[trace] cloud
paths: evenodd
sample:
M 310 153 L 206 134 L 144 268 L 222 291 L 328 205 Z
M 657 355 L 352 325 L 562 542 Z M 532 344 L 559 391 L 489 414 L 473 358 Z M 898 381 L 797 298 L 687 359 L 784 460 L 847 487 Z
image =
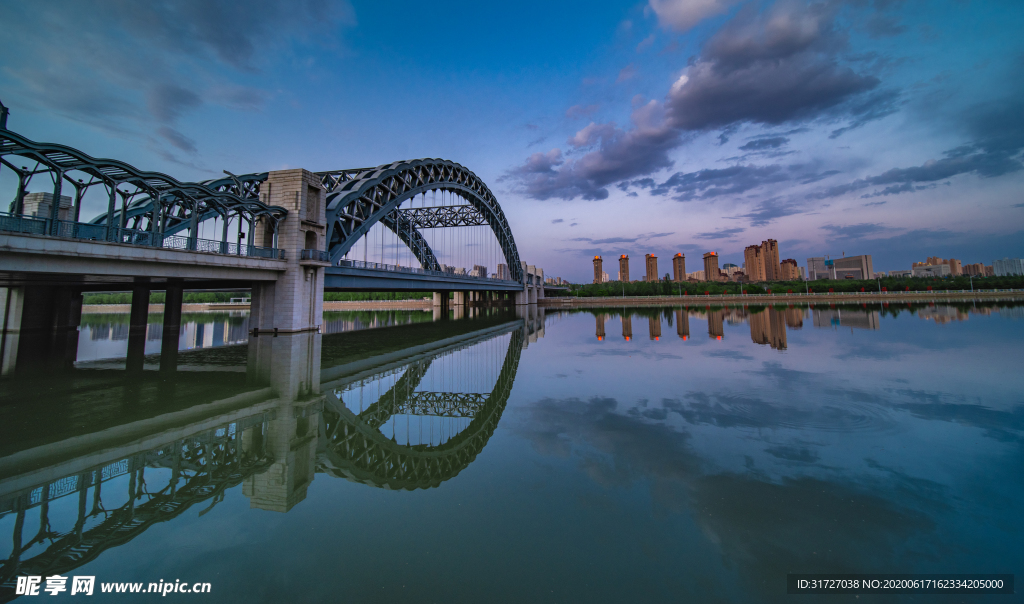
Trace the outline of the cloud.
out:
M 1016 95 L 973 107 L 965 112 L 962 123 L 970 142 L 946 151 L 942 158 L 929 160 L 920 165 L 903 168 L 894 168 L 876 175 L 829 187 L 810 196 L 819 199 L 835 197 L 877 186 L 883 187 L 862 197 L 884 196 L 923 190 L 934 186 L 939 182 L 964 174 L 972 174 L 984 178 L 996 177 L 1019 171 L 1024 167 L 1019 156 L 1024 149 L 1024 102 Z
M 707 169 L 688 173 L 678 172 L 670 176 L 666 181 L 651 188 L 651 195 L 665 195 L 673 192 L 676 199 L 682 201 L 714 198 L 719 196 L 740 194 L 765 184 L 789 180 L 793 177 L 778 165 L 757 166 L 751 165 L 742 165 L 718 169 Z
M 747 151 L 757 151 L 777 149 L 788 143 L 790 139 L 786 137 L 776 136 L 778 137 L 768 137 L 755 139 L 739 147 L 739 149 Z
M 790 201 L 784 201 L 777 198 L 770 198 L 759 202 L 750 212 L 733 217 L 734 219 L 747 218 L 751 220 L 750 225 L 754 227 L 764 226 L 772 222 L 774 219 L 802 213 L 807 209 L 801 204 Z
M 687 31 L 705 19 L 724 13 L 741 0 L 649 0 L 649 7 L 656 15 L 660 25 L 668 29 L 683 32 Z
M 565 116 L 570 119 L 580 119 L 591 115 L 599 109 L 599 105 L 595 104 L 585 105 L 576 104 L 569 108 L 566 112 Z
M 846 46 L 846 38 L 835 25 L 836 9 L 833 5 L 782 0 L 760 13 L 757 4 L 749 4 L 706 43 L 701 54 L 671 88 L 666 105 L 669 118 L 676 127 L 687 130 L 707 130 L 741 122 L 750 122 L 774 125 L 815 116 L 879 85 L 879 80 L 872 76 L 858 74 L 838 61 L 838 53 Z
M 743 228 L 735 227 L 737 228 L 722 229 L 712 232 L 697 233 L 694 237 L 700 239 L 723 239 L 732 238 L 740 233 L 744 232 L 747 229 Z
M 569 138 L 568 144 L 575 148 L 592 147 L 594 148 L 576 159 L 566 160 L 559 148 L 531 155 L 524 164 L 509 170 L 501 179 L 513 182 L 517 191 L 535 199 L 544 200 L 554 198 L 569 200 L 578 197 L 589 200 L 600 200 L 608 197 L 607 186 L 620 181 L 646 175 L 674 165 L 667 153 L 678 145 L 679 133 L 666 125 L 661 104 L 655 101 L 636 105 L 631 115 L 632 129 L 624 130 L 611 123 L 600 124 L 592 123 Z
M 625 67 L 621 69 L 616 79 L 616 83 L 622 83 L 634 78 L 637 74 L 637 70 L 633 64 L 630 64 Z
M 20 85 L 5 100 L 13 104 L 39 107 L 120 135 L 130 133 L 156 141 L 142 133 L 153 132 L 179 150 L 195 153 L 195 145 L 173 124 L 205 103 L 243 110 L 258 110 L 270 93 L 231 81 L 255 75 L 289 44 L 332 34 L 341 23 L 352 23 L 352 10 L 345 1 L 301 0 L 285 5 L 269 0 L 257 0 L 241 4 L 227 0 L 171 0 L 167 2 L 124 3 L 118 0 L 102 0 L 86 3 L 59 0 L 35 6 L 12 4 L 3 6 L 4 36 L 0 37 L 0 51 L 7 59 L 8 75 Z
M 761 12 L 758 3 L 750 3 L 704 44 L 701 52 L 672 85 L 663 103 L 635 98 L 631 127 L 625 130 L 614 123 L 591 123 L 566 141 L 571 148 L 589 148 L 583 157 L 552 164 L 550 171 L 538 172 L 530 168 L 533 156 L 523 165 L 510 169 L 504 177 L 515 183 L 517 192 L 541 201 L 549 198 L 598 200 L 608 198 L 607 186 L 639 178 L 673 166 L 668 153 L 683 143 L 684 133 L 722 129 L 722 141 L 743 122 L 772 125 L 823 118 L 831 121 L 850 118 L 848 124 L 832 132 L 835 136 L 896 111 L 900 101 L 895 91 L 869 93 L 881 83 L 874 76 L 859 74 L 839 60 L 846 47 L 846 36 L 836 24 L 837 7 L 832 3 L 781 0 Z M 742 193 L 762 184 L 788 179 L 778 166 L 737 166 L 732 168 L 675 174 L 660 188 L 651 187 L 652 194 L 663 195 L 671 188 L 681 200 L 709 198 Z M 705 17 L 725 11 L 732 2 L 651 1 L 651 7 L 665 26 L 684 30 Z M 742 149 L 776 155 L 788 139 L 784 133 L 749 141 Z M 619 82 L 631 75 L 632 64 L 620 73 Z
M 859 239 L 867 236 L 891 233 L 894 229 L 875 223 L 861 223 L 857 224 L 843 226 L 828 224 L 820 228 L 827 231 L 830 237 L 836 239 Z
M 564 219 L 558 218 L 560 219 L 555 219 L 551 221 L 552 224 L 556 224 L 564 222 Z

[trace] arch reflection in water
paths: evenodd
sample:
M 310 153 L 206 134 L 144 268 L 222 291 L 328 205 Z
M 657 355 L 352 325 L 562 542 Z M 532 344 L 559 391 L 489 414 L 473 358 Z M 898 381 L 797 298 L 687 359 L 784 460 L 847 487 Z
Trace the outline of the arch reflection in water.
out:
M 4 400 L 17 408 L 4 411 L 10 422 L 37 427 L 21 432 L 5 429 L 0 455 L 0 532 L 0 543 L 11 544 L 0 551 L 0 602 L 13 599 L 16 576 L 65 574 L 139 536 L 156 523 L 172 520 L 197 504 L 207 504 L 201 515 L 223 500 L 226 491 L 240 484 L 252 507 L 285 512 L 303 500 L 316 472 L 390 489 L 432 488 L 455 476 L 477 457 L 497 426 L 512 387 L 522 348 L 537 334 L 535 318 L 515 319 L 505 316 L 480 320 L 420 324 L 326 337 L 313 333 L 253 338 L 248 345 L 182 353 L 180 371 L 168 377 L 155 371 L 135 376 L 107 369 L 76 370 L 66 379 L 66 393 L 44 392 L 33 384 L 3 383 Z M 64 405 L 92 422 L 61 424 L 47 405 Z M 431 437 L 411 437 L 411 423 L 420 421 Z

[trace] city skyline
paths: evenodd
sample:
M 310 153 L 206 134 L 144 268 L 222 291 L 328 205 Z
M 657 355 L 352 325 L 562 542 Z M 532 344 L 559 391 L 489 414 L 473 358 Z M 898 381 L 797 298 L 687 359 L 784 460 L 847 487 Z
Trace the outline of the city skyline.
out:
M 0 4 L 6 32 L 0 46 L 8 60 L 0 75 L 0 99 L 11 108 L 10 127 L 34 140 L 62 142 L 98 157 L 115 157 L 186 180 L 293 167 L 318 170 L 377 165 L 414 157 L 444 157 L 464 164 L 489 184 L 500 200 L 524 257 L 573 282 L 587 282 L 584 257 L 691 256 L 715 248 L 722 263 L 742 264 L 745 245 L 775 237 L 788 258 L 872 254 L 878 271 L 902 270 L 926 255 L 959 258 L 966 265 L 1024 256 L 1024 173 L 1020 159 L 1024 138 L 1021 85 L 1023 6 L 1018 2 L 870 2 L 653 0 L 615 5 L 580 3 L 461 6 L 458 10 L 404 3 L 398 10 L 369 2 L 306 1 L 291 4 L 210 2 L 211 10 L 193 11 L 188 3 L 143 4 L 124 12 L 113 2 Z M 415 35 L 439 27 L 456 29 L 459 36 Z

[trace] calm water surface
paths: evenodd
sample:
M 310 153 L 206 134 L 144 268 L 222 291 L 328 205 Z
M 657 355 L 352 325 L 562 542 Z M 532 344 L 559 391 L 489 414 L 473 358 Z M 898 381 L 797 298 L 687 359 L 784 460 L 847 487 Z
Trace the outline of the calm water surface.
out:
M 432 321 L 429 312 L 348 313 L 324 317 L 328 333 L 246 339 L 245 315 L 186 316 L 177 373 L 125 374 L 119 318 L 97 314 L 83 319 L 76 370 L 59 375 L 27 372 L 0 381 L 0 599 L 12 600 L 15 575 L 90 575 L 98 582 L 210 582 L 211 596 L 169 595 L 171 599 L 228 602 L 278 601 L 431 602 L 823 601 L 814 596 L 785 596 L 785 576 L 792 572 L 953 572 L 1024 573 L 1024 371 L 1022 309 L 968 305 L 752 309 L 712 307 L 535 311 L 517 316 L 484 311 L 473 319 Z M 1019 596 L 897 596 L 890 601 L 1018 601 Z M 96 593 L 92 600 L 128 601 L 129 595 Z

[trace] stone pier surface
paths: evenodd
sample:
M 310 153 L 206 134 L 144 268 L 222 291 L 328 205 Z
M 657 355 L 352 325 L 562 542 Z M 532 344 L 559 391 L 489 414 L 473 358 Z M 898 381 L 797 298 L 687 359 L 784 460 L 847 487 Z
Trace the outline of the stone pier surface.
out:
M 296 169 L 271 172 L 262 189 L 261 196 L 265 204 L 286 207 L 288 214 L 278 227 L 277 247 L 285 250 L 286 264 L 284 272 L 276 281 L 259 283 L 253 286 L 250 320 L 254 335 L 265 333 L 293 333 L 305 331 L 318 331 L 322 322 L 324 282 L 324 268 L 330 264 L 316 259 L 302 259 L 303 250 L 318 251 L 326 248 L 326 234 L 325 193 L 317 176 L 307 170 Z M 272 235 L 269 229 L 256 229 L 254 243 L 258 246 L 267 246 Z

